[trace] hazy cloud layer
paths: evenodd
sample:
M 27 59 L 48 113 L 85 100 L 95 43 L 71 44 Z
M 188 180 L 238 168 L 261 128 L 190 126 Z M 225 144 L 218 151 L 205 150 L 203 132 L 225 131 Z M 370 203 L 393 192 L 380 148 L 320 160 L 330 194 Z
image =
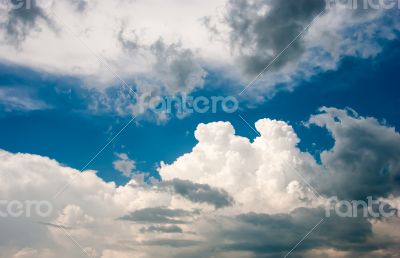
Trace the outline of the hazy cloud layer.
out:
M 123 115 L 144 114 L 143 108 L 148 108 L 137 100 L 133 100 L 129 93 L 109 94 L 107 89 L 115 89 L 121 86 L 123 80 L 141 96 L 148 95 L 188 94 L 205 86 L 208 72 L 225 72 L 219 76 L 236 82 L 221 90 L 241 90 L 251 80 L 326 7 L 323 0 L 296 1 L 260 0 L 255 1 L 235 0 L 221 0 L 210 2 L 192 1 L 184 6 L 173 0 L 169 0 L 154 4 L 144 1 L 101 1 L 65 0 L 61 1 L 30 1 L 31 8 L 1 9 L 0 32 L 5 44 L 0 45 L 0 62 L 27 67 L 36 71 L 71 76 L 80 80 L 80 87 L 93 89 L 94 93 L 87 96 L 94 102 L 89 107 L 91 111 L 100 112 L 105 110 Z M 382 49 L 382 42 L 396 39 L 400 26 L 393 10 L 348 10 L 339 3 L 336 7 L 328 9 L 275 63 L 264 79 L 257 83 L 246 92 L 254 105 L 274 95 L 278 89 L 291 90 L 300 80 L 306 80 L 319 73 L 336 69 L 343 57 L 374 58 Z
M 12 111 L 30 111 L 46 109 L 50 108 L 50 105 L 47 104 L 39 99 L 32 91 L 32 90 L 21 87 L 2 86 L 0 89 L 0 107 L 7 112 Z

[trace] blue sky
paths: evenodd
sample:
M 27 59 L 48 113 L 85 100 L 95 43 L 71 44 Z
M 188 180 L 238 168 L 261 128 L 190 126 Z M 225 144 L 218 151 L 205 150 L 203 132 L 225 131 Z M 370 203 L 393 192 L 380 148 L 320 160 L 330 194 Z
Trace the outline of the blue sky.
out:
M 130 118 L 108 113 L 98 114 L 88 112 L 86 94 L 90 94 L 79 88 L 79 80 L 39 73 L 25 68 L 2 65 L 0 84 L 34 91 L 38 98 L 49 105 L 45 110 L 27 111 L 16 110 L 8 111 L 3 108 L 1 115 L 1 143 L 3 149 L 14 152 L 26 152 L 50 157 L 72 167 L 83 167 Z M 253 108 L 247 108 L 242 102 L 240 113 L 251 125 L 257 120 L 265 117 L 290 122 L 302 140 L 299 146 L 304 149 L 316 154 L 320 150 L 328 149 L 332 144 L 331 138 L 325 130 L 318 128 L 306 128 L 301 124 L 321 106 L 344 108 L 349 107 L 355 109 L 361 116 L 372 116 L 382 120 L 397 128 L 400 124 L 398 107 L 400 102 L 397 73 L 400 57 L 398 42 L 385 43 L 384 51 L 377 57 L 372 59 L 348 58 L 344 59 L 337 70 L 320 74 L 308 81 L 300 82 L 293 91 L 282 91 L 265 103 Z M 175 118 L 161 125 L 151 121 L 141 121 L 128 127 L 115 142 L 100 155 L 88 168 L 98 171 L 100 176 L 106 180 L 125 184 L 127 180 L 112 168 L 112 163 L 116 158 L 114 153 L 127 152 L 131 158 L 138 161 L 138 169 L 155 173 L 160 160 L 171 163 L 179 156 L 191 150 L 196 143 L 193 133 L 198 124 L 216 121 L 230 121 L 235 127 L 238 134 L 250 138 L 256 137 L 255 132 L 239 118 L 236 113 L 230 114 L 221 112 L 216 114 L 195 114 L 182 119 Z M 212 90 L 201 90 L 194 94 L 211 96 L 221 91 L 215 88 L 215 79 L 211 77 L 204 87 Z M 219 82 L 220 86 L 229 88 L 229 81 Z

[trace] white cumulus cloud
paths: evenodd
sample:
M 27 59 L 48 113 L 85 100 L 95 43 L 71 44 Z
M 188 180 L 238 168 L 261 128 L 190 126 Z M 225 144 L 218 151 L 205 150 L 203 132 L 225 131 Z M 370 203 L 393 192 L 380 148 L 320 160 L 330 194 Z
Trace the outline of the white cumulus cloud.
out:
M 53 206 L 53 211 L 49 217 L 41 217 L 36 214 L 18 217 L 1 217 L 0 224 L 2 231 L 0 238 L 1 258 L 18 257 L 84 257 L 83 251 L 94 257 L 108 258 L 115 257 L 264 257 L 282 257 L 319 221 L 325 217 L 324 204 L 325 199 L 335 195 L 342 199 L 369 195 L 385 198 L 392 203 L 398 203 L 396 179 L 398 175 L 399 144 L 400 135 L 393 129 L 372 118 L 365 118 L 346 110 L 323 108 L 320 114 L 311 117 L 310 122 L 328 128 L 335 140 L 335 146 L 322 154 L 322 164 L 318 164 L 312 155 L 299 149 L 297 145 L 300 140 L 291 126 L 284 122 L 270 119 L 261 119 L 255 124 L 260 136 L 252 140 L 235 134 L 233 126 L 226 121 L 199 125 L 195 133 L 198 143 L 191 152 L 180 157 L 171 164 L 163 164 L 159 169 L 163 181 L 146 183 L 137 176 L 124 186 L 104 182 L 93 170 L 82 173 L 48 158 L 36 155 L 0 151 L 0 195 L 2 200 L 48 200 Z M 372 257 L 387 255 L 393 258 L 398 251 L 398 234 L 390 231 L 391 225 L 396 223 L 398 218 L 377 221 L 366 218 L 342 218 L 332 215 L 307 239 L 307 244 L 295 250 L 293 255 L 322 257 Z M 335 184 L 340 180 L 344 184 L 351 182 L 355 187 L 344 191 Z M 71 186 L 57 198 L 52 198 L 66 182 Z M 377 180 L 391 187 L 385 191 L 375 185 Z M 370 165 L 366 168 L 360 165 L 366 162 Z M 384 174 L 380 169 L 381 164 L 386 169 Z M 127 159 L 127 155 L 120 155 L 122 160 Z M 0 210 L 4 211 L 4 205 L 1 201 Z M 365 176 L 353 176 L 361 173 Z

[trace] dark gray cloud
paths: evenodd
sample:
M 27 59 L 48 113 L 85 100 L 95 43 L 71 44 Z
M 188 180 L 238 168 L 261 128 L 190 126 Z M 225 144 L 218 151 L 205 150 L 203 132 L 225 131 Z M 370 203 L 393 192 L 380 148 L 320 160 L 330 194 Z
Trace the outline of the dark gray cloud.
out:
M 186 94 L 197 88 L 203 87 L 206 75 L 206 71 L 202 67 L 200 62 L 191 49 L 184 48 L 180 42 L 176 43 L 168 44 L 161 38 L 149 45 L 143 44 L 140 41 L 140 37 L 135 30 L 130 30 L 123 23 L 117 35 L 117 40 L 124 51 L 134 57 L 144 51 L 149 53 L 154 57 L 153 70 L 153 76 L 147 80 L 155 84 L 162 85 L 166 94 Z M 136 83 L 141 83 L 141 80 L 137 80 Z M 140 88 L 143 85 L 136 85 Z
M 195 203 L 206 203 L 212 205 L 216 208 L 220 208 L 227 207 L 233 205 L 234 201 L 233 199 L 225 190 L 217 188 L 212 187 L 206 184 L 198 184 L 187 180 L 174 179 L 170 181 L 164 181 L 157 185 L 161 189 L 165 189 L 175 194 L 177 194 Z
M 11 0 L 13 8 L 8 11 L 8 16 L 5 22 L 0 26 L 5 30 L 7 37 L 7 41 L 17 45 L 26 39 L 27 35 L 28 35 L 34 30 L 41 30 L 37 27 L 37 23 L 42 20 L 43 21 L 50 25 L 52 24 L 49 17 L 45 13 L 43 9 L 38 5 L 36 0 Z
M 141 230 L 142 233 L 183 233 L 183 232 L 182 228 L 178 227 L 177 225 L 165 226 L 157 226 L 153 225 L 148 227 L 143 227 Z
M 174 239 L 153 239 L 155 240 L 151 240 L 142 242 L 142 244 L 146 245 L 155 246 L 166 246 L 170 247 L 179 248 L 185 247 L 198 245 L 202 243 L 201 241 L 194 240 Z
M 86 11 L 88 4 L 87 0 L 70 0 L 71 2 L 75 7 L 77 11 L 82 12 Z
M 367 196 L 380 197 L 384 197 L 390 194 L 398 195 L 400 180 L 400 136 L 395 130 L 382 124 L 374 118 L 367 118 L 359 117 L 354 111 L 348 110 L 340 110 L 333 108 L 323 108 L 321 114 L 311 117 L 310 122 L 327 128 L 335 140 L 335 144 L 333 148 L 321 154 L 321 161 L 326 171 L 322 178 L 318 178 L 318 184 L 315 185 L 323 193 L 330 196 L 337 196 L 343 199 L 347 199 L 364 200 Z
M 325 8 L 326 3 L 325 0 L 259 0 L 252 2 L 245 0 L 230 0 L 227 7 L 226 24 L 231 28 L 230 37 L 230 42 L 232 49 L 238 52 L 240 56 L 240 61 L 247 73 L 252 74 L 258 74 L 280 52 Z M 287 62 L 298 59 L 305 50 L 304 42 L 300 38 L 279 58 L 271 68 L 278 68 L 284 66 Z
M 339 257 L 379 257 L 370 255 L 375 251 L 383 257 L 390 257 L 391 251 L 385 252 L 389 256 L 384 256 L 382 251 L 396 249 L 396 243 L 390 239 L 378 239 L 373 236 L 372 224 L 368 219 L 360 217 L 350 218 L 341 218 L 334 215 L 327 219 L 323 208 L 299 208 L 288 214 L 267 214 L 249 213 L 231 217 L 223 216 L 214 217 L 209 220 L 209 224 L 202 233 L 207 236 L 207 241 L 197 244 L 196 248 L 171 257 L 224 257 L 230 253 L 239 254 L 243 251 L 245 257 L 266 258 L 284 257 L 290 251 L 308 234 L 306 238 L 291 252 L 290 257 L 310 257 L 310 251 L 317 250 L 332 250 L 345 252 L 345 256 Z M 160 244 L 156 240 L 155 244 Z
M 204 79 L 206 75 L 205 71 L 201 66 L 199 62 L 195 57 L 192 50 L 182 48 L 181 44 L 167 44 L 161 39 L 160 39 L 154 43 L 149 48 L 156 58 L 156 62 L 154 68 L 162 82 L 171 93 L 187 93 L 198 87 L 202 87 L 204 83 Z
M 135 211 L 131 213 L 120 218 L 120 220 L 131 221 L 139 223 L 148 224 L 186 224 L 188 221 L 184 219 L 194 214 L 192 212 L 179 209 L 170 209 L 163 207 L 156 207 L 154 208 L 147 208 Z
M 118 33 L 117 38 L 118 41 L 122 47 L 122 49 L 128 52 L 130 52 L 138 50 L 139 48 L 143 48 L 144 47 L 139 44 L 139 37 L 134 30 L 131 31 L 130 36 L 131 37 L 127 38 L 126 33 L 127 29 L 125 24 L 122 24 L 122 25 Z
M 241 251 L 253 253 L 255 257 L 283 257 L 315 226 L 324 218 L 326 219 L 308 235 L 306 240 L 293 251 L 292 257 L 303 257 L 304 252 L 314 249 L 326 248 L 357 253 L 366 253 L 372 250 L 376 250 L 391 246 L 391 242 L 383 243 L 375 243 L 370 240 L 372 236 L 372 225 L 366 218 L 342 218 L 335 216 L 328 218 L 325 217 L 325 211 L 321 209 L 298 208 L 289 214 L 278 214 L 274 215 L 250 213 L 228 218 L 222 218 L 218 219 L 218 231 L 215 231 L 209 239 L 217 244 L 207 243 L 212 247 L 217 248 L 222 251 Z M 220 227 L 225 223 L 230 227 Z M 224 239 L 220 242 L 216 239 Z

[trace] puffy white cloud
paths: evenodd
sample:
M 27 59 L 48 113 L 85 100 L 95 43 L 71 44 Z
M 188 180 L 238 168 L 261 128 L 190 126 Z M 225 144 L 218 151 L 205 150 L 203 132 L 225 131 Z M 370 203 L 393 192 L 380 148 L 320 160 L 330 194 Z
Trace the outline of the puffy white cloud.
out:
M 324 204 L 325 198 L 338 193 L 335 182 L 340 179 L 344 185 L 351 180 L 357 193 L 386 196 L 386 192 L 374 187 L 374 181 L 365 180 L 375 177 L 379 166 L 370 166 L 364 177 L 347 177 L 341 169 L 365 162 L 366 152 L 380 164 L 399 160 L 396 146 L 399 136 L 394 130 L 372 118 L 360 117 L 345 110 L 323 108 L 321 113 L 311 117 L 310 122 L 328 128 L 335 140 L 335 146 L 322 154 L 322 164 L 318 164 L 310 154 L 299 150 L 297 146 L 299 139 L 292 127 L 285 122 L 267 119 L 260 120 L 255 124 L 260 136 L 252 140 L 236 135 L 231 123 L 221 122 L 199 125 L 195 133 L 198 143 L 191 152 L 180 157 L 172 164 L 164 164 L 158 169 L 164 181 L 147 184 L 139 176 L 123 186 L 117 186 L 113 183 L 106 183 L 92 171 L 80 172 L 48 158 L 35 155 L 0 151 L 0 195 L 3 200 L 49 200 L 55 208 L 50 216 L 43 218 L 34 213 L 28 217 L 6 217 L 0 219 L 1 234 L 0 239 L 1 257 L 79 257 L 83 252 L 71 238 L 78 242 L 84 251 L 95 257 L 261 257 L 283 256 L 321 219 L 325 217 Z M 391 225 L 396 225 L 398 217 L 378 221 L 365 218 L 340 218 L 333 215 L 320 225 L 307 240 L 307 244 L 303 245 L 294 251 L 294 255 L 338 257 L 354 257 L 395 256 L 398 243 L 398 234 L 390 231 Z M 387 178 L 392 186 L 388 202 L 399 203 L 394 183 Z M 57 199 L 52 198 L 65 183 L 71 184 Z M 344 197 L 356 197 L 353 191 L 346 191 Z M 389 169 L 387 173 L 396 177 L 396 170 Z M 4 212 L 4 206 L 1 202 L 0 210 Z M 383 161 L 382 152 L 387 158 Z
M 0 241 L 3 249 L 10 245 L 17 251 L 26 247 L 30 247 L 38 250 L 44 247 L 51 247 L 56 253 L 61 250 L 76 250 L 75 246 L 61 230 L 53 226 L 45 226 L 36 222 L 51 223 L 55 225 L 61 225 L 70 229 L 70 234 L 79 241 L 87 242 L 88 246 L 97 247 L 96 240 L 101 245 L 106 245 L 107 241 L 114 241 L 127 235 L 134 234 L 135 230 L 115 222 L 116 219 L 132 210 L 148 207 L 150 203 L 156 206 L 168 205 L 170 198 L 160 193 L 147 193 L 128 186 L 116 187 L 114 183 L 106 183 L 91 171 L 82 174 L 78 171 L 61 165 L 53 160 L 35 155 L 23 154 L 12 154 L 1 150 L 1 186 L 0 195 L 7 200 L 49 200 L 53 205 L 53 214 L 49 217 L 43 218 L 34 213 L 30 218 L 2 218 L 0 222 L 1 227 L 9 233 L 2 236 Z M 72 183 L 64 194 L 60 195 L 58 199 L 54 199 L 55 194 L 68 182 Z M 79 255 L 81 251 L 72 251 L 71 255 Z M 98 239 L 92 239 L 97 233 Z M 5 257 L 13 256 L 4 253 Z M 97 227 L 96 234 L 92 235 Z
M 292 127 L 283 122 L 264 118 L 256 123 L 256 127 L 261 135 L 251 142 L 246 138 L 235 135 L 234 129 L 230 123 L 222 122 L 199 125 L 195 133 L 196 139 L 200 142 L 194 147 L 192 152 L 179 158 L 171 165 L 162 165 L 159 171 L 163 179 L 168 180 L 176 177 L 202 184 L 207 184 L 224 189 L 233 197 L 236 203 L 235 209 L 245 212 L 255 211 L 272 213 L 287 212 L 305 204 L 305 200 L 311 204 L 318 203 L 318 199 L 310 188 L 304 183 L 314 174 L 319 172 L 317 164 L 310 154 L 301 152 L 296 146 L 299 140 Z
M 135 161 L 129 159 L 128 155 L 125 153 L 118 153 L 116 154 L 119 159 L 113 162 L 114 169 L 115 169 L 120 172 L 125 176 L 127 177 L 131 177 L 133 174 L 134 169 L 136 168 L 136 164 Z

